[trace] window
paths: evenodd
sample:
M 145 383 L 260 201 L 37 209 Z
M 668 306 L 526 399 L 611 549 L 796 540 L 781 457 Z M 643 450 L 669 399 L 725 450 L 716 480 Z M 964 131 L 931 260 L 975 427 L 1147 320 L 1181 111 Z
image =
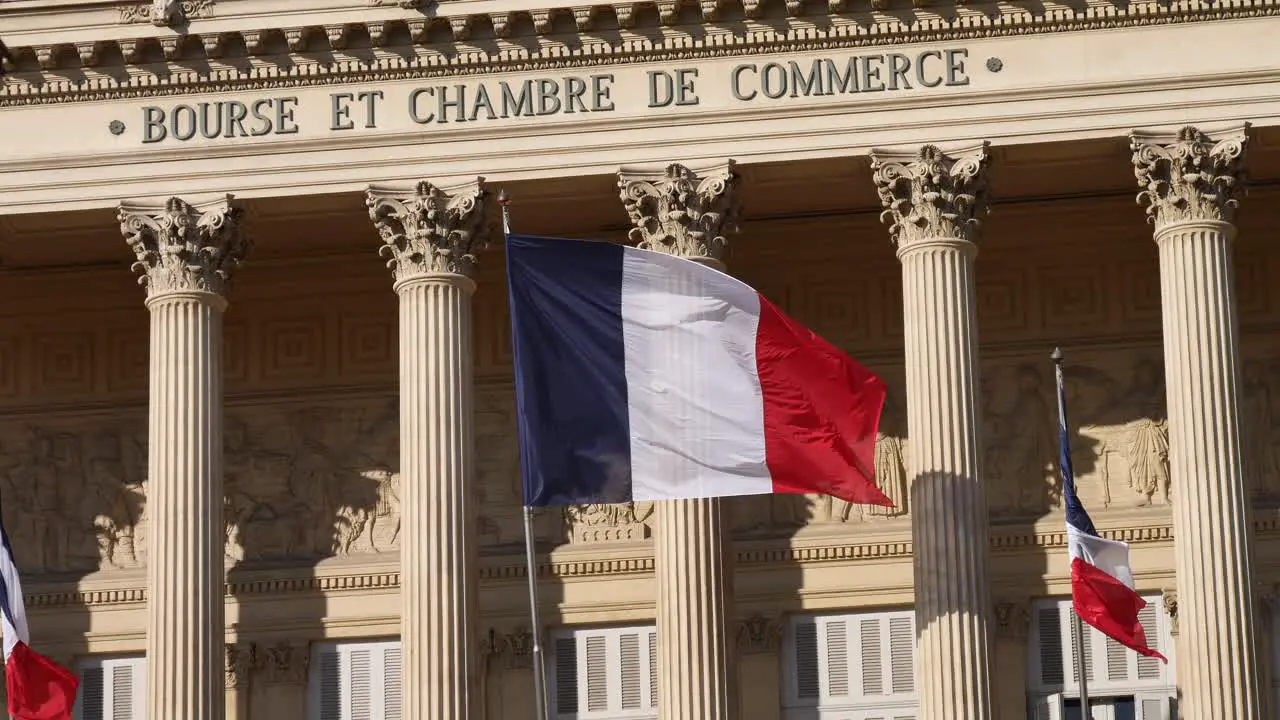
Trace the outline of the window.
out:
M 793 617 L 789 623 L 783 661 L 787 669 L 784 704 L 786 720 L 915 720 L 918 705 L 915 684 L 915 622 L 913 610 L 886 611 Z
M 553 636 L 548 681 L 553 713 L 558 720 L 621 720 L 657 718 L 657 635 L 655 626 L 579 629 L 563 630 Z
M 309 717 L 313 720 L 400 720 L 402 716 L 402 687 L 400 642 L 396 640 L 377 641 L 346 641 L 313 644 L 308 693 Z
M 1142 656 L 1112 640 L 1090 626 L 1085 625 L 1083 654 L 1086 667 L 1092 720 L 1173 720 L 1177 719 L 1173 645 L 1168 619 L 1160 610 L 1162 600 L 1158 597 L 1144 597 L 1149 604 L 1138 614 L 1150 645 L 1171 659 L 1167 666 L 1157 659 Z M 1080 720 L 1079 685 L 1075 661 L 1079 649 L 1073 630 L 1074 615 L 1070 599 L 1050 599 L 1033 605 L 1028 676 L 1028 692 L 1031 720 Z
M 86 658 L 77 663 L 77 671 L 81 680 L 77 696 L 74 720 L 146 720 L 146 659 L 142 656 L 117 657 L 94 657 Z

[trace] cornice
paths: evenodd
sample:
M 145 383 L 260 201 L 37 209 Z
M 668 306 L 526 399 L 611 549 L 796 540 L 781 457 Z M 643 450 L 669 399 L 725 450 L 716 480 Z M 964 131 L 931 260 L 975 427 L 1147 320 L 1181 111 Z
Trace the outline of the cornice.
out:
M 400 574 L 392 563 L 381 568 L 354 573 L 340 566 L 321 569 L 305 568 L 233 571 L 233 578 L 225 585 L 225 595 L 245 603 L 255 596 L 381 592 L 399 592 Z M 864 542 L 833 543 L 831 537 L 818 537 L 784 546 L 787 541 L 750 540 L 737 543 L 736 563 L 743 566 L 847 564 L 853 562 L 909 560 L 912 550 L 911 541 L 884 537 Z M 538 578 L 564 580 L 653 575 L 655 567 L 651 544 L 638 543 L 613 551 L 622 553 L 613 557 L 583 557 L 593 550 L 559 552 L 551 561 L 538 563 Z M 114 579 L 112 587 L 79 589 L 72 583 L 59 583 L 60 588 L 38 589 L 26 595 L 26 606 L 41 610 L 56 610 L 71 607 L 108 606 L 139 606 L 147 601 L 145 586 L 120 587 L 124 580 Z M 991 534 L 991 550 L 996 553 L 1011 553 L 1029 550 L 1065 550 L 1066 531 L 993 526 Z M 1172 525 L 1153 518 L 1143 521 L 1135 517 L 1128 525 L 1100 529 L 1102 536 L 1136 545 L 1170 543 L 1173 539 Z M 480 577 L 483 582 L 524 582 L 527 577 L 525 564 L 515 555 L 489 556 L 481 566 Z M 1269 510 L 1258 512 L 1255 529 L 1259 535 L 1280 534 L 1280 513 Z M 38 580 L 30 586 L 40 588 Z
M 198 25 L 181 34 L 167 31 L 134 38 L 56 42 L 10 48 L 14 66 L 0 91 L 0 107 L 298 87 L 510 72 L 525 72 L 643 62 L 688 60 L 756 54 L 814 51 L 1249 18 L 1280 15 L 1280 0 L 1247 0 L 1227 6 L 1207 0 L 1190 0 L 1172 5 L 1160 2 L 1113 3 L 1095 0 L 1077 8 L 1050 3 L 1034 14 L 1013 3 L 958 4 L 952 8 L 915 0 L 912 8 L 891 8 L 882 0 L 828 0 L 825 10 L 790 0 L 701 0 L 684 11 L 685 0 L 642 2 L 449 16 L 445 15 L 275 28 L 202 31 Z

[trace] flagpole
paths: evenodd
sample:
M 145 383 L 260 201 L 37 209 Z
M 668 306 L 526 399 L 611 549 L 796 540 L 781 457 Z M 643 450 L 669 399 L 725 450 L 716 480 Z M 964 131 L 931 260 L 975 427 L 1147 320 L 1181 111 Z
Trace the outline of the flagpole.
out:
M 523 507 L 523 527 L 526 555 L 526 567 L 528 586 L 532 643 L 531 650 L 531 660 L 533 667 L 536 720 L 547 720 L 548 716 L 546 666 L 543 658 L 542 639 L 542 625 L 540 617 L 537 589 L 537 565 L 535 539 L 533 524 L 533 508 L 527 505 Z M 504 238 L 511 233 L 509 208 L 510 196 L 504 189 L 500 191 L 497 200 L 501 208 L 502 222 Z
M 1072 630 L 1076 651 L 1074 652 L 1075 658 L 1076 674 L 1078 679 L 1081 708 L 1081 720 L 1092 720 L 1089 705 L 1088 684 L 1085 659 L 1085 647 L 1086 637 L 1083 630 L 1083 623 L 1072 602 Z M 1063 406 L 1064 390 L 1064 379 L 1062 366 L 1063 356 L 1060 348 L 1055 347 L 1051 355 L 1051 359 L 1054 363 L 1059 415 L 1063 420 L 1063 433 L 1067 431 L 1065 424 L 1065 410 Z

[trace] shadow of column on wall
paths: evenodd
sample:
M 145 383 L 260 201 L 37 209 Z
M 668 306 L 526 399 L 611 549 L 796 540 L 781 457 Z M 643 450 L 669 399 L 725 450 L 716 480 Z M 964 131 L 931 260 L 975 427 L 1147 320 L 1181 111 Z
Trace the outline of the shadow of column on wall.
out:
M 234 627 L 236 643 L 228 648 L 228 718 L 303 717 L 306 708 L 312 642 L 322 638 L 344 587 L 367 593 L 392 593 L 398 558 L 398 400 L 393 394 L 375 396 L 236 404 L 225 411 L 225 514 L 229 596 L 228 622 Z M 386 634 L 396 635 L 399 617 L 385 618 Z M 367 613 L 376 616 L 376 599 L 371 598 Z

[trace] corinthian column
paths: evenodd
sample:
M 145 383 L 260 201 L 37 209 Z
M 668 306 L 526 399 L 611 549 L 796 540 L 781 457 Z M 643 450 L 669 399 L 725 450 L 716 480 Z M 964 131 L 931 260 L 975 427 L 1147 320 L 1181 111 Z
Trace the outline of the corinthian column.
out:
M 214 202 L 194 205 L 174 197 L 161 204 L 123 203 L 118 211 L 122 232 L 138 260 L 133 266 L 146 290 L 150 313 L 148 499 L 150 522 L 148 549 L 147 704 L 149 716 L 161 720 L 223 720 L 225 700 L 223 469 L 222 410 L 222 319 L 231 275 L 249 248 L 239 231 L 239 214 L 227 196 Z
M 1133 134 L 1132 143 L 1135 172 L 1159 252 L 1169 435 L 1169 458 L 1174 497 L 1173 507 L 1181 656 L 1177 659 L 1182 713 L 1187 720 L 1260 717 L 1260 687 L 1252 595 L 1253 579 L 1252 534 L 1240 437 L 1239 391 L 1240 367 L 1232 250 L 1236 230 L 1232 222 L 1243 177 L 1247 126 L 1215 141 L 1189 126 L 1175 135 Z
M 663 500 L 656 509 L 655 559 L 657 580 L 658 717 L 664 720 L 723 720 L 736 717 L 735 677 L 729 630 L 732 589 L 732 553 L 720 499 Z M 623 167 L 619 173 L 620 197 L 634 225 L 628 236 L 641 248 L 681 256 L 724 270 L 725 231 L 735 228 L 738 211 L 737 177 L 731 162 L 696 170 L 677 164 L 657 168 Z M 665 473 L 676 474 L 693 471 L 674 457 Z M 690 375 L 700 369 L 689 367 Z
M 488 241 L 483 179 L 448 192 L 425 181 L 407 188 L 371 187 L 367 193 L 368 212 L 384 243 L 380 250 L 391 270 L 399 303 L 400 409 L 402 654 L 405 720 L 466 720 L 483 717 L 483 709 L 476 694 L 481 668 L 478 662 L 476 533 L 472 500 L 474 491 L 471 297 L 475 289 L 476 254 Z
M 982 478 L 974 267 L 979 211 L 986 208 L 986 145 L 949 156 L 934 146 L 923 146 L 917 153 L 872 152 L 874 179 L 903 269 L 906 387 L 908 419 L 917 646 L 916 672 L 920 717 L 953 720 L 988 720 L 991 716 L 990 592 L 987 573 L 988 517 Z

